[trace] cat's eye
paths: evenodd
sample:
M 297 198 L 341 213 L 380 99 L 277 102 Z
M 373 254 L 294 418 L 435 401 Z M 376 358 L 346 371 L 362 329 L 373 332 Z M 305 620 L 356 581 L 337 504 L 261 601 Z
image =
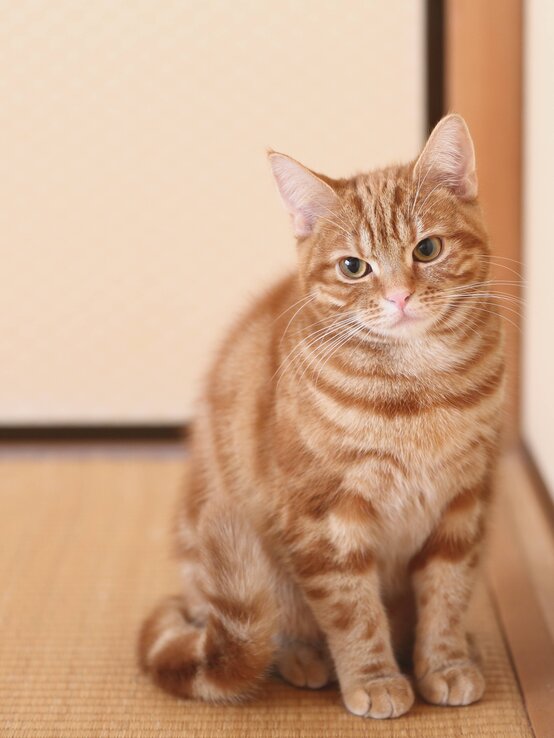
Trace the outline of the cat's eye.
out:
M 442 243 L 440 238 L 436 237 L 428 237 L 419 242 L 413 252 L 413 256 L 416 261 L 425 262 L 430 262 L 438 257 L 442 250 Z
M 365 276 L 372 271 L 371 266 L 365 261 L 356 257 L 347 257 L 342 259 L 338 262 L 341 272 L 350 279 L 359 279 Z

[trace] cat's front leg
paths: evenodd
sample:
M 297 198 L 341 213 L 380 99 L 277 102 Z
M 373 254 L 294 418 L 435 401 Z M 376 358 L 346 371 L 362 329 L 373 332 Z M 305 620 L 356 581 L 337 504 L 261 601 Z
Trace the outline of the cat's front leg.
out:
M 393 653 L 386 613 L 380 597 L 378 572 L 372 551 L 366 547 L 341 550 L 324 538 L 316 543 L 296 550 L 293 563 L 298 580 L 321 628 L 325 635 L 333 658 L 345 705 L 352 714 L 376 718 L 390 718 L 399 716 L 407 712 L 413 703 L 413 693 L 409 681 L 400 672 Z
M 479 667 L 471 657 L 464 620 L 474 581 L 484 529 L 485 502 L 487 497 L 487 486 L 483 483 L 460 492 L 445 510 L 436 528 L 411 563 L 418 615 L 414 656 L 415 674 L 419 692 L 430 703 L 444 705 L 467 705 L 481 699 L 486 684 Z

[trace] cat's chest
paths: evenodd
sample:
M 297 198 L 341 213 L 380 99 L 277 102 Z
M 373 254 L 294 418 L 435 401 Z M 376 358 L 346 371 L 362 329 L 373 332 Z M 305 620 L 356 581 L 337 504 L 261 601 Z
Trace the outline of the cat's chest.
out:
M 375 513 L 375 521 L 371 521 L 371 533 L 392 556 L 396 550 L 405 557 L 418 550 L 440 518 L 442 511 L 458 490 L 458 481 L 439 471 L 433 458 L 421 453 L 417 461 L 409 460 L 405 448 L 403 454 L 386 454 L 362 458 L 345 471 L 342 483 L 343 489 L 348 493 L 357 495 L 370 501 Z
M 366 490 L 366 495 L 373 500 L 379 519 L 379 525 L 372 530 L 372 534 L 378 541 L 378 545 L 389 559 L 408 559 L 419 550 L 437 523 L 446 504 L 451 495 L 450 491 L 433 483 L 421 484 L 419 480 L 414 480 L 413 484 L 393 485 L 386 491 Z
M 480 431 L 479 427 L 463 423 L 456 417 L 449 426 L 449 418 L 420 416 L 408 423 L 404 420 L 389 421 L 381 427 L 374 419 L 365 434 L 360 436 L 360 454 L 342 467 L 342 487 L 347 493 L 357 495 L 370 501 L 375 513 L 375 520 L 367 520 L 368 530 L 389 566 L 403 565 L 419 550 L 438 523 L 444 509 L 458 493 L 481 477 L 486 466 L 488 453 L 475 441 Z
M 452 382 L 430 389 L 417 382 L 388 387 L 382 391 L 377 387 L 367 387 L 361 384 L 351 394 L 329 391 L 310 398 L 312 404 L 301 417 L 306 441 L 318 449 L 321 460 L 343 461 L 343 474 L 367 479 L 378 479 L 382 485 L 401 484 L 411 494 L 419 489 L 447 486 L 466 463 L 468 454 L 480 452 L 474 448 L 479 437 L 494 437 L 495 428 L 483 423 L 483 418 L 494 416 L 501 404 L 501 387 L 483 398 L 474 390 L 466 395 Z M 336 431 L 329 434 L 329 427 Z
M 389 595 L 393 595 L 404 587 L 411 559 L 419 552 L 438 523 L 452 491 L 428 480 L 424 483 L 419 476 L 401 481 L 386 480 L 370 466 L 366 469 L 360 464 L 355 478 L 351 475 L 345 476 L 336 510 L 332 510 L 327 521 L 329 539 L 344 553 L 359 548 L 371 547 L 376 558 L 384 591 Z

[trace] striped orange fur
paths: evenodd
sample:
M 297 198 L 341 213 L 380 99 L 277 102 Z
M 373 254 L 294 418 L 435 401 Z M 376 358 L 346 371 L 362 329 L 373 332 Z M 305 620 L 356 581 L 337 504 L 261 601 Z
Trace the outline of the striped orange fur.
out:
M 272 666 L 294 685 L 316 688 L 337 677 L 345 705 L 354 714 L 382 718 L 401 716 L 413 703 L 412 687 L 397 665 L 398 652 L 412 643 L 416 687 L 427 701 L 462 706 L 481 698 L 485 682 L 468 649 L 464 620 L 482 544 L 500 425 L 504 367 L 501 324 L 490 295 L 488 242 L 478 201 L 473 146 L 463 119 L 453 114 L 439 123 L 417 161 L 337 181 L 314 173 L 288 157 L 271 151 L 270 162 L 298 241 L 298 270 L 263 295 L 229 333 L 206 380 L 192 434 L 190 475 L 178 513 L 177 536 L 184 580 L 183 594 L 162 603 L 144 624 L 140 640 L 141 663 L 161 686 L 180 696 L 229 701 L 249 695 Z

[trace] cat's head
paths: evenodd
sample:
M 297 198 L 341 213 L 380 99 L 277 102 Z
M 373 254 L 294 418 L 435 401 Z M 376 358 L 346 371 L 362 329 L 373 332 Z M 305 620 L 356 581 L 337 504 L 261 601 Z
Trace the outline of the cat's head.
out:
M 363 323 L 374 336 L 407 339 L 436 327 L 464 304 L 468 287 L 485 279 L 488 272 L 488 244 L 477 199 L 474 147 L 464 119 L 457 115 L 448 115 L 436 126 L 418 159 L 406 165 L 390 167 L 347 179 L 335 180 L 313 172 L 286 155 L 270 151 L 269 159 L 281 196 L 290 215 L 298 242 L 299 277 L 304 293 L 314 295 L 312 306 L 324 316 L 340 316 L 355 323 Z

